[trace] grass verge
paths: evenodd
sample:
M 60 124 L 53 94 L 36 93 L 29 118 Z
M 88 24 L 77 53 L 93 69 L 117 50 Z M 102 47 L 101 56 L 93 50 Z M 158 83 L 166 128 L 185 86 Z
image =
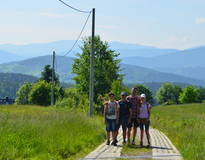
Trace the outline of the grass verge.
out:
M 191 104 L 187 105 L 180 105 L 166 106 L 154 107 L 152 113 L 152 118 L 151 122 L 153 127 L 158 129 L 166 134 L 176 146 L 178 148 L 185 160 L 204 160 L 205 158 L 205 104 Z
M 73 111 L 69 111 L 57 109 L 49 107 L 48 108 L 33 106 L 0 106 L 0 159 L 25 159 L 40 160 L 51 159 L 56 160 L 67 159 L 71 160 L 74 159 L 78 159 L 83 156 L 87 153 L 91 151 L 95 146 L 99 144 L 103 141 L 105 137 L 103 127 L 102 119 L 98 117 L 89 118 L 85 114 Z

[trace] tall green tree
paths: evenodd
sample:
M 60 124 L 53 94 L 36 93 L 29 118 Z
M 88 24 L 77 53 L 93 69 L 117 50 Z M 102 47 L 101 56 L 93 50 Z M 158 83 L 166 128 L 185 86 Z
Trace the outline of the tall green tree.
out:
M 25 82 L 18 90 L 16 96 L 15 103 L 17 104 L 21 104 L 23 105 L 28 104 L 30 103 L 29 98 L 29 94 L 32 88 L 32 84 L 28 82 Z
M 95 93 L 94 98 L 96 102 L 98 95 L 104 95 L 104 94 L 109 92 L 111 88 L 113 81 L 122 79 L 122 75 L 120 73 L 119 75 L 120 67 L 120 61 L 118 58 L 119 54 L 114 51 L 110 49 L 107 42 L 103 42 L 100 38 L 100 36 L 96 36 L 94 39 L 95 44 L 94 46 L 95 50 L 94 71 L 94 91 Z M 82 53 L 78 53 L 76 59 L 74 59 L 74 63 L 72 67 L 72 70 L 75 75 L 74 80 L 76 81 L 77 87 L 79 91 L 87 94 L 88 96 L 89 91 L 90 69 L 90 64 L 91 42 L 91 37 L 87 37 L 83 39 L 83 46 L 81 47 Z
M 40 81 L 41 80 L 43 80 L 47 82 L 48 83 L 52 82 L 52 67 L 50 65 L 46 65 L 44 68 L 44 69 L 41 73 Z M 59 79 L 57 75 L 56 75 L 54 71 L 54 80 L 56 84 L 59 84 Z
M 111 86 L 111 92 L 115 94 L 116 101 L 117 99 L 118 101 L 121 97 L 120 94 L 121 96 L 121 92 L 126 92 L 128 95 L 130 91 L 129 92 L 129 88 L 124 85 L 121 80 L 116 80 L 114 81 L 113 82 Z
M 197 101 L 197 97 L 198 95 L 197 90 L 193 85 L 192 87 L 191 85 L 183 89 L 183 91 L 180 95 L 179 100 L 181 103 L 193 103 Z

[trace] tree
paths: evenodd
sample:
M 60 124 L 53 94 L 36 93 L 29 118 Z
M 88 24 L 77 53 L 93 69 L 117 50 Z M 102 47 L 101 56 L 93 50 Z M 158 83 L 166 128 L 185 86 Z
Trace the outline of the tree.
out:
M 31 90 L 29 94 L 29 101 L 33 104 L 39 105 L 46 106 L 50 105 L 51 101 L 51 83 L 47 83 L 46 81 L 40 81 L 38 82 L 33 85 Z M 56 84 L 54 88 L 54 94 L 55 100 L 58 98 L 59 94 L 59 89 Z
M 118 101 L 121 97 L 120 96 L 121 92 L 126 92 L 128 94 L 129 93 L 129 89 L 121 83 L 123 82 L 119 80 L 115 80 L 115 82 L 114 80 L 111 86 L 111 93 L 112 91 L 115 95 L 115 97 Z
M 41 73 L 40 81 L 41 80 L 42 81 L 43 80 L 47 82 L 48 83 L 52 82 L 52 69 L 50 65 L 46 65 L 44 68 L 44 69 Z M 57 75 L 56 75 L 54 71 L 54 82 L 57 84 L 59 84 L 59 79 Z
M 158 90 L 156 95 L 157 101 L 161 104 L 177 104 L 179 103 L 178 98 L 179 100 L 179 96 L 182 91 L 181 87 L 177 86 L 178 85 L 173 85 L 170 83 L 163 83 L 161 87 Z
M 184 88 L 181 94 L 180 93 L 179 101 L 182 103 L 192 103 L 196 102 L 197 98 L 197 89 L 193 87 L 195 86 L 189 86 L 185 88 Z
M 146 96 L 147 103 L 148 102 L 152 104 L 153 104 L 153 98 L 152 93 L 150 89 L 144 85 L 140 84 L 136 85 L 135 84 L 135 88 L 137 88 L 137 92 L 139 95 L 143 94 L 147 95 Z
M 114 80 L 121 80 L 123 75 L 119 74 L 120 68 L 120 60 L 118 59 L 117 58 L 119 54 L 114 52 L 114 51 L 109 49 L 108 43 L 106 42 L 101 41 L 100 36 L 96 36 L 94 39 L 95 44 L 94 49 L 95 47 L 95 51 L 94 76 L 95 79 L 94 84 L 94 91 L 95 93 L 94 98 L 96 102 L 98 95 L 104 95 L 104 94 L 109 92 L 111 88 L 111 86 Z M 78 58 L 74 59 L 74 63 L 72 67 L 72 70 L 75 75 L 74 79 L 76 82 L 78 90 L 82 93 L 86 93 L 88 96 L 89 92 L 89 88 L 90 70 L 90 63 L 91 41 L 91 37 L 88 37 L 83 39 L 83 46 L 81 47 L 82 53 L 83 54 L 77 54 Z
M 197 89 L 197 102 L 202 103 L 205 99 L 205 88 L 201 87 Z
M 29 96 L 28 96 L 32 88 L 32 84 L 28 82 L 25 82 L 19 89 L 17 92 L 15 102 L 17 104 L 24 104 L 22 105 L 28 104 L 30 103 L 29 98 Z

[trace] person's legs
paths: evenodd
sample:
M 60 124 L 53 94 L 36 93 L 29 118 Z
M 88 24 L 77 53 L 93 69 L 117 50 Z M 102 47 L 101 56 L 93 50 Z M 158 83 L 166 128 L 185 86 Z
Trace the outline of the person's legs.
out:
M 134 122 L 133 133 L 133 139 L 132 144 L 134 145 L 135 144 L 135 140 L 137 132 L 137 128 L 139 125 L 138 120 L 136 119 L 134 119 L 133 124 Z
M 107 119 L 106 127 L 107 135 L 107 145 L 111 144 L 110 143 L 110 137 L 111 125 L 111 121 Z
M 128 143 L 130 143 L 130 139 L 132 127 L 133 120 L 131 120 L 131 121 L 128 125 L 127 137 Z
M 123 133 L 123 142 L 125 145 L 126 141 L 126 135 L 128 124 L 128 118 L 124 118 L 124 120 L 123 118 L 121 122 Z
M 140 122 L 140 132 L 141 130 L 140 139 L 140 146 L 143 146 L 143 142 L 144 132 L 144 126 L 143 122 Z
M 107 132 L 107 145 L 111 144 L 110 143 L 110 132 Z
M 135 140 L 137 131 L 137 127 L 134 126 L 133 129 L 133 137 L 132 144 L 134 145 L 135 144 Z
M 148 148 L 150 145 L 150 136 L 149 131 L 150 121 L 147 121 L 145 125 L 146 136 L 147 138 L 148 144 Z

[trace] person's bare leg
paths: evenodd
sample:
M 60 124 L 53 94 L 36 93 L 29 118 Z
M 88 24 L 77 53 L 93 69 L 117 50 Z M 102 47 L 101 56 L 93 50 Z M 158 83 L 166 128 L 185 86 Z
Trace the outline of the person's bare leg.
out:
M 110 132 L 107 132 L 107 145 L 109 145 L 110 141 Z
M 135 141 L 137 131 L 137 128 L 135 127 L 133 127 L 133 138 L 132 142 L 134 145 Z
M 126 130 L 123 130 L 123 142 L 126 142 Z
M 141 130 L 140 139 L 140 145 L 143 146 L 143 140 L 144 134 L 144 130 Z
M 128 142 L 129 143 L 130 143 L 130 139 L 131 131 L 132 128 L 128 128 L 127 134 Z
M 146 135 L 148 143 L 148 146 L 150 146 L 150 137 L 149 130 L 146 130 Z

